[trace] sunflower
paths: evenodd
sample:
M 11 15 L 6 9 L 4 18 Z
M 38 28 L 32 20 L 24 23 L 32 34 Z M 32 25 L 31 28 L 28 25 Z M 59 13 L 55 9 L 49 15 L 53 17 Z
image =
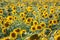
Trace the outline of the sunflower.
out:
M 26 22 L 26 17 L 23 17 L 21 18 L 23 22 Z
M 48 16 L 48 13 L 46 13 L 42 16 L 44 16 L 44 18 L 48 18 L 49 14 Z
M 21 3 L 20 2 L 16 2 L 18 3 L 15 5 L 20 7 L 21 5 Z
M 10 22 L 6 22 L 5 24 L 4 22 L 4 27 L 7 28 L 8 28 L 10 24 L 8 23 Z
M 54 40 L 60 40 L 60 35 L 56 35 L 55 37 L 54 35 Z
M 53 15 L 51 14 L 50 13 L 48 18 L 53 18 Z
M 13 16 L 9 16 L 8 15 L 7 20 L 13 20 Z
M 13 7 L 12 8 L 12 12 L 13 10 L 16 11 L 16 6 L 15 6 Z
M 36 28 L 37 30 L 41 30 L 43 28 L 39 25 L 37 25 Z
M 20 31 L 20 34 L 22 38 L 22 34 L 26 33 L 26 29 L 25 31 L 24 29 Z
M 6 34 L 6 28 L 3 28 L 2 31 L 3 34 Z
M 50 13 L 53 14 L 55 13 L 55 10 L 52 6 L 50 9 Z
M 53 24 L 57 24 L 58 23 L 56 19 L 54 21 L 53 19 Z
M 15 15 L 16 13 L 16 11 L 14 10 L 10 12 L 13 14 L 11 15 Z
M 17 38 L 17 34 L 15 32 L 11 32 L 10 35 L 11 38 L 16 39 Z
M 13 23 L 13 16 L 9 16 L 6 18 L 6 22 Z
M 46 23 L 45 22 L 41 22 L 40 25 L 40 26 L 44 28 L 45 26 L 46 28 Z
M 17 20 L 17 16 L 13 16 L 13 20 Z
M 29 6 L 26 8 L 28 12 L 31 12 L 33 10 L 32 7 L 33 6 Z
M 54 9 L 50 9 L 50 13 L 54 13 Z
M 33 20 L 34 19 L 30 17 L 28 18 L 27 18 L 25 23 L 28 24 L 30 24 Z
M 4 24 L 1 28 L 3 28 L 1 29 L 5 28 Z
M 41 11 L 42 10 L 42 6 L 38 6 L 38 11 Z
M 10 40 L 10 38 L 9 37 L 5 37 L 5 38 L 2 39 L 4 40 Z
M 2 16 L 0 16 L 0 24 L 3 24 L 3 20 L 4 21 Z
M 25 17 L 26 16 L 25 12 L 21 12 L 20 15 L 20 17 Z
M 58 19 L 58 15 L 56 14 L 53 15 L 55 19 Z
M 8 5 L 11 7 L 12 9 L 15 5 L 12 3 Z
M 50 26 L 51 25 L 53 24 L 53 20 L 49 20 L 48 22 Z
M 54 36 L 60 35 L 60 30 L 57 30 L 54 32 Z
M 20 28 L 17 28 L 13 30 L 15 31 L 13 32 L 20 33 L 21 28 L 20 30 Z
M 47 9 L 48 7 L 48 5 L 44 5 L 44 9 Z
M 36 11 L 33 11 L 32 13 L 35 17 L 36 15 Z
M 0 20 L 4 19 L 2 18 L 4 17 L 0 16 Z
M 46 36 L 43 31 L 39 33 L 38 36 L 45 37 Z
M 33 25 L 37 26 L 38 24 L 38 22 L 34 20 L 33 23 Z
M 31 26 L 30 30 L 33 32 L 37 31 L 36 30 L 36 26 Z
M 35 34 L 31 36 L 28 40 L 39 40 L 39 38 L 38 34 Z
M 4 10 L 0 9 L 0 15 L 3 14 L 3 11 Z
M 52 28 L 52 24 L 51 26 L 49 23 L 48 28 Z

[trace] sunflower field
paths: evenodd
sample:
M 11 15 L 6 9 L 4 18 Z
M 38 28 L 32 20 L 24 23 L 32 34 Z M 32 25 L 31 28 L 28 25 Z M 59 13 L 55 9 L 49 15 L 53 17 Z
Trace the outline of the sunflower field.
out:
M 60 0 L 0 0 L 0 40 L 60 40 Z

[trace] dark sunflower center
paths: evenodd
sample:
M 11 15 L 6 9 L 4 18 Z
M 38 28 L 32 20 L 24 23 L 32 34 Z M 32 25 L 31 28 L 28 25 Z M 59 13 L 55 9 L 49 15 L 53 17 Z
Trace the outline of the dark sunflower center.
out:
M 9 25 L 9 23 L 5 23 L 5 26 L 8 27 Z
M 56 23 L 56 21 L 53 22 Z
M 44 24 L 40 25 L 43 26 L 44 26 Z
M 18 29 L 14 31 L 18 32 L 21 30 Z
M 49 22 L 52 23 L 52 21 Z
M 15 33 L 12 33 L 12 37 L 15 37 L 16 36 Z
M 60 36 L 56 39 L 59 40 L 60 40 Z
M 49 18 L 52 18 L 52 15 L 50 15 Z
M 30 39 L 33 40 L 38 40 L 39 39 L 38 34 L 35 34 L 31 36 Z
M 34 26 L 32 29 L 35 30 Z
M 40 25 L 39 27 L 38 25 L 37 29 L 41 29 Z
M 11 39 L 7 39 L 5 40 L 9 40 Z

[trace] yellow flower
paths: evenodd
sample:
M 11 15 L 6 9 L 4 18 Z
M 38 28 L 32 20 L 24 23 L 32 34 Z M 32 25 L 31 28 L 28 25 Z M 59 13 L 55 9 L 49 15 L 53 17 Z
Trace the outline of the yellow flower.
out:
M 41 30 L 43 28 L 39 25 L 37 25 L 36 28 L 36 30 Z
M 53 19 L 53 24 L 57 24 L 58 23 L 56 19 L 54 21 Z
M 48 16 L 48 13 L 45 13 L 44 16 L 44 18 L 48 18 L 49 14 Z
M 52 16 L 56 19 L 58 19 L 58 15 L 56 14 L 55 14 Z
M 30 17 L 28 18 L 27 18 L 25 23 L 28 24 L 30 24 L 33 20 L 34 19 Z
M 6 18 L 6 22 L 13 23 L 13 16 L 9 16 Z
M 1 28 L 4 29 L 5 27 L 3 24 Z
M 1 40 L 10 40 L 10 38 L 9 37 L 5 37 Z
M 4 17 L 0 16 L 0 20 L 4 19 L 2 18 Z
M 7 20 L 13 20 L 13 16 L 9 16 L 8 15 Z
M 13 16 L 13 20 L 17 20 L 18 19 L 17 16 Z
M 40 6 L 38 6 L 38 10 L 41 11 L 42 9 L 42 7 Z
M 23 35 L 26 31 L 27 30 L 22 30 L 21 29 L 20 34 L 22 38 L 22 33 Z
M 25 17 L 26 16 L 25 12 L 21 12 L 20 15 L 20 17 Z
M 26 17 L 23 17 L 21 18 L 23 22 L 26 22 Z
M 47 9 L 48 7 L 48 5 L 44 5 L 44 9 Z
M 32 6 L 29 6 L 26 8 L 28 12 L 31 12 L 32 10 Z
M 38 36 L 44 37 L 45 35 L 43 31 L 39 33 Z
M 51 14 L 54 14 L 55 12 L 55 10 L 53 6 L 51 6 L 50 11 Z
M 51 26 L 49 23 L 48 28 L 52 28 L 52 24 Z
M 40 26 L 44 28 L 45 26 L 46 28 L 46 23 L 45 22 L 41 22 L 40 25 Z
M 39 38 L 38 34 L 35 34 L 31 36 L 26 40 L 39 40 Z
M 16 14 L 16 10 L 14 10 L 11 12 L 13 16 L 14 15 Z
M 35 26 L 39 25 L 38 24 L 38 23 L 35 19 L 33 22 L 34 27 Z
M 16 7 L 14 7 L 16 6 L 12 7 L 12 11 L 16 11 Z
M 3 14 L 3 11 L 4 10 L 0 9 L 0 15 Z
M 37 31 L 36 30 L 36 26 L 31 26 L 31 29 L 29 29 L 33 32 Z
M 17 2 L 16 6 L 21 6 L 20 2 Z
M 15 28 L 17 29 L 12 30 L 17 33 L 17 34 L 21 32 L 19 31 L 22 29 L 19 28 Z
M 54 33 L 54 37 L 60 35 L 60 30 L 56 30 Z
M 17 38 L 17 34 L 15 32 L 11 32 L 10 34 L 10 38 L 16 39 Z
M 53 24 L 53 20 L 49 20 L 48 22 L 50 26 L 51 25 Z
M 12 3 L 8 6 L 10 6 L 12 8 L 16 5 Z
M 34 11 L 31 13 L 35 16 L 36 16 L 36 12 Z
M 52 18 L 54 16 L 51 14 L 50 13 L 48 18 Z
M 56 35 L 55 37 L 54 35 L 54 40 L 60 40 L 60 35 Z
M 5 27 L 3 28 L 8 28 L 10 24 L 9 22 L 5 22 L 3 26 Z
M 2 31 L 3 34 L 6 34 L 6 28 L 3 28 Z
M 54 9 L 51 9 L 50 12 L 52 15 L 54 13 Z

